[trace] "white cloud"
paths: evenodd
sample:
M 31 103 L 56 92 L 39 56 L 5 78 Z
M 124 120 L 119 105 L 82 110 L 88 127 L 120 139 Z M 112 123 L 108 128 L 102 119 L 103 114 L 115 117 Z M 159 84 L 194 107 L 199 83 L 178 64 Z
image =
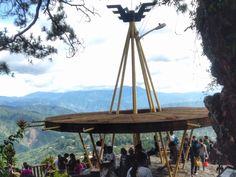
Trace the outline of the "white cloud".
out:
M 73 15 L 79 18 L 67 19 L 72 21 L 71 25 L 76 28 L 80 38 L 84 43 L 85 48 L 75 57 L 70 59 L 66 58 L 65 51 L 61 45 L 58 55 L 53 56 L 54 60 L 52 63 L 47 61 L 36 60 L 34 65 L 29 65 L 23 56 L 9 55 L 1 53 L 0 61 L 8 61 L 16 74 L 16 78 L 10 78 L 6 76 L 0 76 L 1 85 L 0 90 L 0 95 L 6 96 L 13 95 L 24 95 L 36 91 L 64 91 L 98 87 L 114 87 L 121 58 L 126 35 L 128 28 L 128 23 L 124 23 L 118 19 L 118 15 L 113 14 L 111 9 L 106 9 L 106 4 L 122 4 L 124 8 L 127 6 L 131 9 L 131 4 L 126 1 L 111 1 L 98 1 L 96 7 L 101 15 L 92 17 L 92 22 L 88 23 L 81 20 L 78 15 Z M 203 91 L 210 80 L 209 73 L 205 72 L 209 67 L 209 63 L 207 59 L 201 56 L 201 48 L 194 32 L 189 30 L 184 32 L 190 21 L 185 15 L 181 14 L 177 15 L 174 8 L 166 7 L 155 7 L 153 11 L 146 13 L 146 18 L 137 24 L 137 29 L 139 29 L 141 34 L 158 25 L 158 23 L 166 23 L 166 27 L 157 31 L 150 33 L 141 40 L 151 73 L 152 73 L 152 79 L 158 91 L 168 92 Z M 131 61 L 129 59 L 127 67 L 127 72 L 125 80 L 125 85 L 131 85 L 130 65 Z M 137 83 L 142 86 L 142 76 L 140 75 L 139 68 L 137 68 Z M 56 47 L 60 43 L 54 43 Z M 133 8 L 136 4 L 132 4 Z M 136 64 L 140 64 L 137 60 Z

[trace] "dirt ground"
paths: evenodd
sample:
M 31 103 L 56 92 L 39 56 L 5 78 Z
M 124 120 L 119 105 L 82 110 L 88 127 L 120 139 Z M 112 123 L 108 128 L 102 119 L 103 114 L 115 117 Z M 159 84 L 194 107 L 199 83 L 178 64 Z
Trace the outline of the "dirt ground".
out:
M 161 164 L 160 159 L 157 157 L 153 156 L 152 158 L 151 156 L 151 163 L 150 167 L 152 171 L 153 177 L 169 177 L 168 170 L 167 168 L 162 169 L 164 170 L 159 170 L 162 166 L 163 168 L 163 164 Z M 210 165 L 203 171 L 203 170 L 201 167 L 196 176 L 197 177 L 217 177 L 217 170 L 216 172 L 217 165 L 208 164 Z M 183 170 L 183 165 L 184 164 L 180 163 L 179 168 L 177 175 L 177 177 L 189 177 L 191 176 L 190 171 L 190 163 L 189 161 L 185 164 L 185 168 Z

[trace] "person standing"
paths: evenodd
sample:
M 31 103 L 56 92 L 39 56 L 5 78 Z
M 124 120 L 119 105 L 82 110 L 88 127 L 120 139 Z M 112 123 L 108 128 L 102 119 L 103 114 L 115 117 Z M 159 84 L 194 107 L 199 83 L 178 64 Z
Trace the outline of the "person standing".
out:
M 207 147 L 204 143 L 202 139 L 199 139 L 200 147 L 199 151 L 199 155 L 201 159 L 203 165 L 202 166 L 204 171 L 205 169 L 205 168 L 204 164 L 207 158 L 208 158 L 208 154 Z
M 169 143 L 170 155 L 172 162 L 173 163 L 175 164 L 177 162 L 178 154 L 178 146 L 179 142 L 178 137 L 172 132 L 174 131 L 170 131 Z
M 191 169 L 191 176 L 193 176 L 197 174 L 198 167 L 195 164 L 195 158 L 200 158 L 199 155 L 200 157 L 199 153 L 200 155 L 200 145 L 198 141 L 195 136 L 193 136 L 191 145 L 190 149 L 190 153 Z

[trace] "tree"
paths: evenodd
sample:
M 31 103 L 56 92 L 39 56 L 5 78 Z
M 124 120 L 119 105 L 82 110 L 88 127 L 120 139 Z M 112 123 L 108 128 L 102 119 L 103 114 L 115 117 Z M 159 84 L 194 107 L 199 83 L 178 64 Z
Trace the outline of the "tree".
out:
M 202 38 L 203 53 L 207 56 L 211 63 L 211 73 L 214 78 L 213 82 L 222 86 L 222 91 L 211 96 L 205 97 L 204 102 L 209 111 L 209 117 L 212 121 L 212 125 L 217 135 L 218 148 L 232 165 L 236 166 L 236 131 L 235 127 L 236 123 L 236 0 L 192 0 L 192 5 L 195 5 L 195 10 L 189 12 L 193 22 L 190 28 L 195 28 Z M 169 0 L 163 0 L 163 3 L 170 4 L 176 2 Z M 180 3 L 184 1 L 179 0 Z
M 19 120 L 17 123 L 18 127 L 19 127 L 18 131 L 14 134 L 10 135 L 7 139 L 4 140 L 2 144 L 0 144 L 0 176 L 9 176 L 9 172 L 5 169 L 8 169 L 9 166 L 14 165 L 15 161 L 15 153 L 14 144 L 15 142 L 19 142 L 19 140 L 23 138 L 25 129 L 26 129 L 27 125 L 27 123 L 23 120 Z
M 90 16 L 91 14 L 95 15 L 96 13 L 94 9 L 90 9 L 86 7 L 84 0 L 23 0 L 0 0 L 0 16 L 4 23 L 5 24 L 13 23 L 15 30 L 10 32 L 9 27 L 5 26 L 6 27 L 0 29 L 0 51 L 9 51 L 10 53 L 23 54 L 29 57 L 34 57 L 40 59 L 44 58 L 52 54 L 57 53 L 57 48 L 47 43 L 49 41 L 54 41 L 59 40 L 68 46 L 68 56 L 71 57 L 75 55 L 79 47 L 82 43 L 81 42 L 75 33 L 73 28 L 70 26 L 66 20 L 68 16 L 68 13 L 66 13 L 66 8 L 68 11 L 68 8 L 76 10 L 79 14 L 85 16 L 87 21 L 90 21 Z M 42 19 L 47 19 L 47 24 L 41 27 L 41 33 L 37 36 L 34 35 L 31 30 Z M 9 74 L 10 72 L 8 65 L 3 62 L 0 65 L 0 74 Z M 44 34 L 45 39 L 41 38 Z

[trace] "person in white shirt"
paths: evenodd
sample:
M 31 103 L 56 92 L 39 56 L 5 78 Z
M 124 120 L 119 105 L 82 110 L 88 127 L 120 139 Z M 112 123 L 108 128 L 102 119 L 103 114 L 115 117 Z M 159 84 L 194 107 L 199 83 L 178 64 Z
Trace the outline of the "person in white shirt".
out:
M 127 177 L 153 177 L 151 170 L 147 167 L 147 161 L 146 154 L 143 152 L 139 152 L 141 153 L 136 154 L 136 159 L 134 165 L 129 169 L 127 173 Z
M 208 155 L 207 146 L 204 144 L 202 139 L 199 139 L 200 146 L 199 153 L 200 159 L 201 157 L 202 164 L 205 164 L 203 163 L 207 160 L 205 159 L 208 159 Z M 203 170 L 205 170 L 205 166 L 203 165 Z

